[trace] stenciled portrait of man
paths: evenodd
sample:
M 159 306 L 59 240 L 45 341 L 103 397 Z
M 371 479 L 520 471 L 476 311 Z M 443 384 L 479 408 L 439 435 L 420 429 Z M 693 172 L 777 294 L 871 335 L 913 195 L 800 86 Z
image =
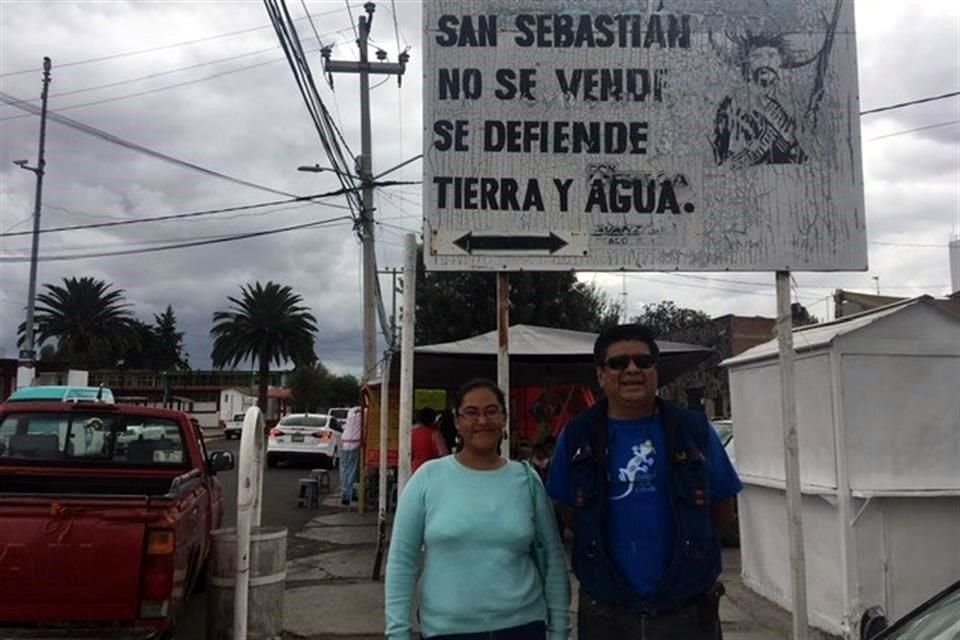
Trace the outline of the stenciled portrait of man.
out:
M 826 35 L 819 49 L 812 53 L 802 41 L 810 39 L 797 34 L 775 33 L 709 34 L 714 49 L 725 63 L 739 67 L 744 84 L 723 98 L 716 109 L 712 147 L 717 165 L 727 164 L 736 167 L 762 165 L 803 164 L 808 157 L 796 135 L 801 127 L 816 128 L 815 115 L 823 96 L 824 76 L 839 13 L 837 0 L 832 21 L 826 19 Z M 815 63 L 813 89 L 802 113 L 782 90 L 783 74 Z

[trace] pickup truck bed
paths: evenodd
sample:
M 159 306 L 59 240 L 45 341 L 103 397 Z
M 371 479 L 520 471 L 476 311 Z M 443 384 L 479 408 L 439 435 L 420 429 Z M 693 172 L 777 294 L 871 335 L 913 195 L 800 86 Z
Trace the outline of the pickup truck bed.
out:
M 136 407 L 106 407 L 44 403 L 36 405 L 0 405 L 0 595 L 0 638 L 169 637 L 192 585 L 202 573 L 209 548 L 210 532 L 221 524 L 222 493 L 199 437 L 185 413 Z M 166 442 L 144 444 L 141 435 L 146 433 Z

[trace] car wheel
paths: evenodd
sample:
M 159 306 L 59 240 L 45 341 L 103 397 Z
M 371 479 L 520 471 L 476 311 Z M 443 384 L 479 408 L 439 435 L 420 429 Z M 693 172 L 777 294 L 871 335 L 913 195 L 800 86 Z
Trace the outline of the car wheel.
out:
M 268 468 L 272 468 L 276 467 L 279 460 L 275 454 L 271 454 L 267 453 L 266 462 Z

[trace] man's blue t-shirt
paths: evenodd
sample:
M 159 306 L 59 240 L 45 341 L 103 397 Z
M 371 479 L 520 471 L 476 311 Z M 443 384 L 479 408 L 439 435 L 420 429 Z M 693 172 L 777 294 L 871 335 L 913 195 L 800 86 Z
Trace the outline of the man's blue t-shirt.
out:
M 626 420 L 608 418 L 608 468 L 610 477 L 608 500 L 608 542 L 610 553 L 619 570 L 639 594 L 646 595 L 652 592 L 669 563 L 673 544 L 674 528 L 667 488 L 669 473 L 666 442 L 660 414 L 646 418 Z M 736 495 L 742 489 L 742 485 L 725 452 L 715 431 L 709 429 L 707 458 L 710 471 L 711 502 L 716 502 Z M 561 432 L 556 445 L 556 452 L 550 465 L 546 489 L 552 498 L 570 506 L 575 505 L 568 473 L 569 462 L 565 455 L 565 432 Z

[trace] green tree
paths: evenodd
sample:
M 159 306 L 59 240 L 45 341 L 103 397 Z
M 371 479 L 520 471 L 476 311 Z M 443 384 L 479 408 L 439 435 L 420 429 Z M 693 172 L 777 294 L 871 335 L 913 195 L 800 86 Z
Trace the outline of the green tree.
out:
M 728 382 L 726 371 L 718 367 L 726 350 L 725 342 L 730 338 L 721 333 L 719 324 L 712 321 L 709 315 L 699 310 L 679 307 L 672 301 L 644 305 L 642 312 L 632 320 L 650 327 L 661 340 L 700 345 L 714 349 L 714 353 L 697 367 L 683 373 L 670 383 L 662 386 L 660 392 L 663 397 L 688 405 L 688 391 L 694 391 L 696 396 L 713 398 L 727 394 Z M 695 404 L 689 408 L 702 408 L 697 399 Z
M 329 406 L 328 402 L 330 374 L 321 362 L 302 364 L 294 369 L 288 378 L 287 385 L 290 389 L 293 397 L 291 407 L 293 412 L 317 412 L 322 408 Z
M 183 340 L 183 332 L 177 331 L 177 320 L 171 305 L 168 305 L 165 311 L 159 315 L 154 315 L 154 323 L 153 330 L 156 342 L 155 347 L 155 368 L 167 370 L 190 370 L 188 355 L 185 351 Z
M 497 324 L 496 291 L 496 274 L 484 272 L 426 271 L 423 266 L 421 246 L 418 250 L 416 329 L 416 344 L 428 344 L 463 339 L 496 329 Z M 619 307 L 610 301 L 595 286 L 577 281 L 573 272 L 522 272 L 510 274 L 510 324 L 528 324 L 583 331 L 597 331 L 618 321 Z
M 347 374 L 345 375 L 334 375 L 329 378 L 328 383 L 327 407 L 349 407 L 358 404 L 360 384 L 357 378 L 351 375 Z
M 798 302 L 791 303 L 791 313 L 793 326 L 796 327 L 820 323 L 819 319 L 811 314 L 802 304 Z
M 127 346 L 119 364 L 126 369 L 138 369 L 151 370 L 156 368 L 154 356 L 157 348 L 156 343 L 157 339 L 153 327 L 135 318 L 132 322 L 132 329 L 138 338 Z
M 134 319 L 125 300 L 123 289 L 114 289 L 105 281 L 85 276 L 63 278 L 63 285 L 43 284 L 45 291 L 37 294 L 35 311 L 36 333 L 36 344 L 41 345 L 48 340 L 55 341 L 57 359 L 69 361 L 72 365 L 89 369 L 113 367 L 129 346 L 136 343 L 137 338 L 134 329 Z M 21 323 L 19 329 L 19 345 L 23 344 L 25 323 Z
M 232 307 L 214 313 L 211 334 L 214 340 L 211 356 L 214 367 L 235 366 L 248 359 L 257 363 L 259 372 L 258 404 L 262 411 L 266 411 L 270 366 L 273 361 L 279 365 L 288 360 L 296 365 L 315 362 L 314 339 L 317 329 L 315 318 L 302 303 L 302 297 L 289 287 L 269 281 L 265 284 L 242 285 L 240 297 L 227 297 Z
M 657 336 L 666 336 L 682 330 L 703 326 L 709 323 L 711 319 L 709 315 L 699 310 L 679 307 L 672 301 L 664 301 L 654 304 L 645 304 L 640 315 L 633 317 L 632 322 L 645 325 L 652 329 Z M 696 344 L 704 344 L 702 341 Z
M 137 339 L 127 346 L 122 358 L 122 367 L 128 369 L 171 370 L 188 370 L 189 366 L 183 346 L 182 333 L 177 331 L 176 318 L 170 305 L 161 315 L 154 315 L 154 324 L 150 325 L 137 319 L 132 321 L 132 327 Z

